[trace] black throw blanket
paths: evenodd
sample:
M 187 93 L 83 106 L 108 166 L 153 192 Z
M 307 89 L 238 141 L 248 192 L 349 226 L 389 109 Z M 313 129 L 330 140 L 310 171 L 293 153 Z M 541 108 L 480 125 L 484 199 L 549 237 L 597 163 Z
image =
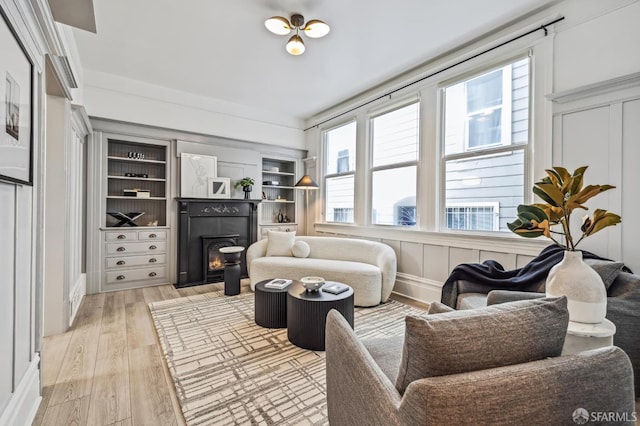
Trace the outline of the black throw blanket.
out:
M 441 302 L 451 307 L 455 308 L 461 285 L 473 283 L 472 286 L 479 288 L 473 292 L 487 293 L 493 289 L 524 291 L 545 291 L 537 287 L 545 282 L 551 268 L 563 259 L 565 249 L 556 245 L 551 245 L 542 250 L 539 255 L 522 268 L 505 271 L 501 264 L 493 260 L 488 260 L 482 263 L 461 264 L 455 267 L 442 288 Z M 587 251 L 582 251 L 584 259 L 598 259 L 607 260 Z

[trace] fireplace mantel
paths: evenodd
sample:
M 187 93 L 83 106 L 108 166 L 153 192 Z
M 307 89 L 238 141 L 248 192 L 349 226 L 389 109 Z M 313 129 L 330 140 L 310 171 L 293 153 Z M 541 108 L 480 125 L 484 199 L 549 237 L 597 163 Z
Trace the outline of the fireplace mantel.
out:
M 178 204 L 178 280 L 175 287 L 182 287 L 203 284 L 207 282 L 203 272 L 202 236 L 208 236 L 238 234 L 238 245 L 246 248 L 257 240 L 258 231 L 257 220 L 257 207 L 262 200 L 226 199 L 175 198 Z M 243 251 L 241 263 L 241 271 L 242 277 L 247 277 L 246 259 Z

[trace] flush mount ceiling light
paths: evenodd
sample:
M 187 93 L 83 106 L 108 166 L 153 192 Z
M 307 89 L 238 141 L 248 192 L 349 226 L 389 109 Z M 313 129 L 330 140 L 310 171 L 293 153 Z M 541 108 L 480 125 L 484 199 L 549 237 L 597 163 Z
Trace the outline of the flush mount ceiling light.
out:
M 300 36 L 300 32 L 311 38 L 319 38 L 324 36 L 330 31 L 330 27 L 324 22 L 316 19 L 308 21 L 305 25 L 303 16 L 299 14 L 293 14 L 290 21 L 283 17 L 279 16 L 275 16 L 270 18 L 265 21 L 266 28 L 273 33 L 279 35 L 288 35 L 293 29 L 296 33 L 290 38 L 286 46 L 286 51 L 292 55 L 301 55 L 305 50 L 304 42 Z

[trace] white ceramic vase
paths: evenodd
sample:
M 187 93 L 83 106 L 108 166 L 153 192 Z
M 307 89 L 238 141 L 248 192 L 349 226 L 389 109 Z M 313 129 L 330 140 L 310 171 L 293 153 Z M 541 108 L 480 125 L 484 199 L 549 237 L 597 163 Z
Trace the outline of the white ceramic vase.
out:
M 581 251 L 570 251 L 566 250 L 562 261 L 556 265 L 550 270 L 546 283 L 546 296 L 551 297 L 566 296 L 568 300 L 569 321 L 595 324 L 603 321 L 606 315 L 607 298 L 606 289 L 602 280 L 598 273 L 583 261 Z

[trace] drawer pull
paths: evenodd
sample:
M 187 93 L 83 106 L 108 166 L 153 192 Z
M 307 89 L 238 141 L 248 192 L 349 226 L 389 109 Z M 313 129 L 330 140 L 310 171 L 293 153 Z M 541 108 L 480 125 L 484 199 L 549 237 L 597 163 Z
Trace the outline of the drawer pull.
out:
M 149 263 L 153 263 L 157 262 L 157 259 L 155 258 L 150 258 L 149 261 Z
M 154 233 L 150 234 L 149 233 L 149 238 L 157 238 L 157 235 Z
M 156 272 L 150 272 L 149 275 L 149 277 L 155 277 L 157 275 Z
M 154 245 L 153 245 L 149 246 L 150 251 L 151 250 L 154 250 L 158 248 Z
M 126 251 L 126 248 L 124 247 L 118 247 L 117 250 L 118 252 L 122 252 Z
M 123 260 L 119 260 L 121 261 L 117 261 L 116 264 L 117 265 L 125 265 L 126 262 Z
M 115 278 L 118 280 L 124 280 L 125 278 L 125 276 L 123 275 L 119 275 Z
M 122 234 L 121 234 L 117 236 L 117 239 L 126 239 L 126 235 Z

